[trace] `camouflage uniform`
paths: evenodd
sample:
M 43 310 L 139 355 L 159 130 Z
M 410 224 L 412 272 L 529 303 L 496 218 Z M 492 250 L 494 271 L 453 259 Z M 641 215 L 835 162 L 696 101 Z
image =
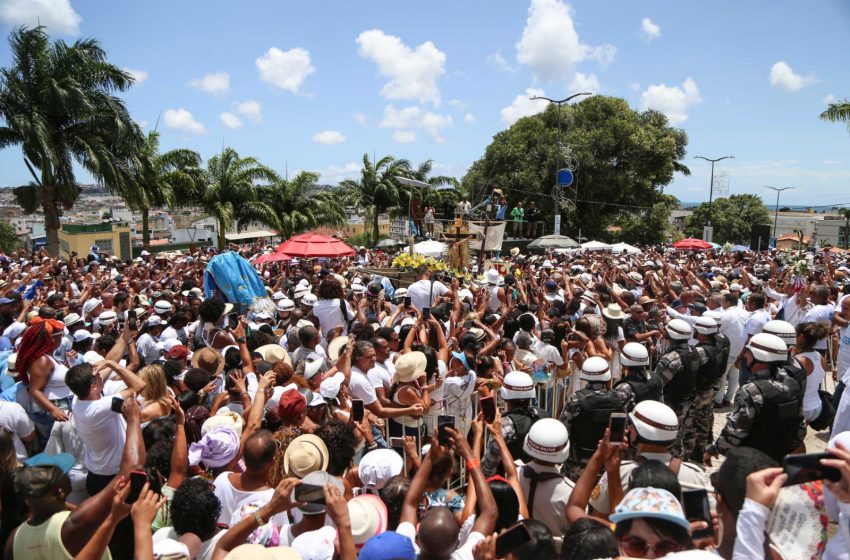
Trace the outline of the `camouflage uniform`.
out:
M 613 410 L 620 413 L 625 411 L 624 402 L 620 393 L 607 387 L 607 382 L 591 382 L 585 388 L 569 397 L 564 406 L 560 419 L 567 429 L 570 437 L 570 453 L 562 468 L 562 473 L 573 481 L 577 481 L 587 464 L 590 456 L 580 456 L 579 447 L 595 446 L 596 442 L 587 440 L 595 438 L 582 438 L 580 433 L 574 433 L 575 430 L 588 430 L 592 433 L 598 430 L 607 423 L 607 416 L 595 423 L 591 420 L 592 416 L 586 417 L 587 412 L 581 408 L 581 398 L 590 395 L 599 402 L 608 402 L 612 403 L 591 410 Z M 585 406 L 593 406 L 585 400 Z M 579 445 L 582 441 L 585 445 Z
M 762 370 L 752 374 L 749 381 L 740 387 L 735 394 L 732 409 L 727 418 L 726 424 L 715 442 L 707 447 L 706 452 L 713 456 L 727 453 L 730 449 L 744 445 L 761 449 L 771 456 L 780 457 L 802 446 L 806 433 L 806 424 L 802 412 L 802 391 L 797 383 L 799 402 L 797 419 L 788 422 L 788 430 L 773 418 L 764 418 L 760 416 L 765 403 L 764 394 L 753 381 L 765 380 L 782 394 L 790 394 L 788 384 L 779 379 L 784 373 L 780 373 L 773 378 L 768 370 Z M 753 440 L 757 422 L 769 424 L 775 437 L 764 438 L 772 441 Z M 776 441 L 779 441 L 784 449 L 778 449 L 776 453 L 770 453 L 769 446 L 777 447 Z
M 513 415 L 528 417 L 530 421 L 526 422 L 529 428 L 535 418 L 540 416 L 536 410 L 517 409 L 504 415 L 501 420 L 503 438 L 507 446 L 512 452 L 514 460 L 525 460 L 524 454 L 520 450 L 528 430 L 519 430 L 512 416 Z M 500 449 L 495 440 L 491 439 L 487 445 L 481 463 L 482 471 L 487 477 L 492 476 L 500 472 L 502 461 Z
M 689 457 L 695 446 L 695 432 L 693 428 L 693 405 L 694 387 L 690 386 L 690 394 L 683 399 L 675 400 L 668 400 L 665 396 L 665 403 L 676 413 L 680 426 L 676 441 L 672 444 L 671 453 L 677 457 Z M 665 387 L 678 375 L 685 371 L 685 367 L 678 352 L 671 350 L 660 359 L 654 373 L 659 378 Z M 697 368 L 708 362 L 708 356 L 704 348 L 694 347 L 698 358 Z M 696 380 L 696 369 L 691 373 Z
M 691 412 L 683 428 L 683 441 L 693 441 L 694 445 L 689 456 L 695 461 L 701 460 L 706 447 L 713 439 L 714 402 L 713 398 L 717 388 L 712 387 L 696 393 L 691 408 Z

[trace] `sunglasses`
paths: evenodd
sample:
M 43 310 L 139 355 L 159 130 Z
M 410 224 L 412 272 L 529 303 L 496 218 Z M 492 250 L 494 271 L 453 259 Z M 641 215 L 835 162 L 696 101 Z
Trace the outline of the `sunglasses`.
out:
M 659 558 L 671 553 L 678 552 L 684 550 L 683 546 L 676 542 L 671 540 L 662 540 L 652 545 L 642 538 L 635 536 L 626 536 L 621 539 L 619 543 L 620 549 L 622 553 L 628 556 L 636 558 L 646 558 L 651 552 L 654 556 Z

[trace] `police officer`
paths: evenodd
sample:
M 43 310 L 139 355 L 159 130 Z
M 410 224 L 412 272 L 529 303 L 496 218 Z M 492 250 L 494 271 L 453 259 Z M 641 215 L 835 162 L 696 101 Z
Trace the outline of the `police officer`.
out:
M 629 427 L 627 434 L 630 446 L 636 451 L 635 461 L 623 460 L 620 467 L 620 476 L 622 488 L 627 489 L 633 470 L 648 460 L 656 460 L 668 465 L 676 475 L 683 489 L 711 488 L 704 468 L 700 465 L 683 461 L 670 453 L 669 448 L 675 442 L 679 429 L 676 413 L 669 407 L 658 401 L 646 400 L 637 404 L 629 414 Z M 590 506 L 598 512 L 606 515 L 612 512 L 608 489 L 608 476 L 606 472 L 591 494 Z
M 692 336 L 692 328 L 688 323 L 680 319 L 674 319 L 669 321 L 665 327 L 665 336 L 670 342 L 670 350 L 660 359 L 654 373 L 661 381 L 664 387 L 663 392 L 664 402 L 676 412 L 679 425 L 683 425 L 692 405 L 699 368 L 709 360 L 704 349 L 690 346 L 689 341 Z M 680 430 L 673 446 L 673 454 L 678 457 L 688 457 L 694 445 L 693 440 L 683 440 L 684 430 Z
M 530 461 L 519 470 L 519 481 L 526 499 L 530 517 L 543 523 L 547 526 L 554 537 L 561 537 L 569 527 L 564 512 L 574 487 L 573 483 L 561 474 L 561 467 L 569 452 L 570 444 L 567 431 L 561 422 L 550 417 L 535 422 L 524 439 L 523 448 Z
M 792 324 L 783 320 L 771 320 L 762 327 L 762 332 L 775 335 L 785 342 L 789 352 L 788 358 L 783 366 L 789 375 L 799 382 L 804 393 L 806 389 L 807 372 L 793 355 L 796 351 L 797 334 L 796 329 Z
M 513 458 L 527 462 L 531 459 L 524 449 L 524 439 L 534 423 L 540 416 L 538 411 L 532 407 L 532 401 L 535 396 L 534 385 L 531 377 L 524 372 L 514 371 L 505 375 L 500 394 L 506 403 L 507 409 L 501 420 L 503 438 Z M 489 442 L 482 461 L 482 470 L 486 476 L 493 476 L 501 467 L 501 456 L 498 444 L 492 438 Z
M 599 441 L 603 438 L 612 412 L 625 412 L 625 403 L 619 392 L 610 388 L 611 371 L 608 362 L 602 357 L 595 356 L 586 359 L 581 366 L 579 377 L 586 382 L 586 386 L 570 396 L 566 402 L 560 418 L 570 434 L 570 452 L 563 471 L 572 481 L 577 481 L 596 449 Z
M 759 449 L 780 463 L 784 456 L 802 445 L 806 432 L 806 425 L 802 409 L 804 391 L 799 382 L 784 368 L 788 357 L 787 345 L 778 337 L 768 333 L 758 333 L 752 337 L 740 355 L 746 362 L 751 372 L 751 378 L 736 391 L 732 410 L 727 418 L 726 425 L 714 443 L 707 448 L 703 461 L 710 466 L 712 456 L 724 454 L 734 447 L 745 446 Z
M 690 457 L 694 462 L 701 462 L 706 447 L 712 440 L 712 432 L 714 416 L 713 398 L 726 367 L 730 350 L 729 339 L 719 332 L 720 326 L 714 318 L 707 316 L 697 318 L 694 327 L 696 333 L 697 347 L 704 349 L 707 355 L 707 362 L 700 366 L 696 382 L 696 392 L 692 406 L 683 426 L 685 433 L 683 437 L 684 441 L 695 441 Z
M 660 380 L 652 374 L 649 368 L 650 359 L 648 350 L 644 345 L 637 342 L 631 342 L 624 345 L 620 353 L 620 361 L 622 368 L 622 376 L 613 389 L 619 393 L 625 404 L 626 410 L 631 410 L 637 404 L 646 400 L 653 400 L 660 401 L 662 397 L 662 385 Z

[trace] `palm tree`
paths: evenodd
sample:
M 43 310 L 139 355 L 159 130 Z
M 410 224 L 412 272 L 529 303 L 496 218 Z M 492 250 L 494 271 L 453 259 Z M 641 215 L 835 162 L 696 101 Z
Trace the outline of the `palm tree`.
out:
M 253 157 L 242 158 L 233 148 L 225 148 L 221 153 L 211 158 L 207 163 L 207 168 L 196 187 L 193 199 L 209 215 L 215 218 L 218 223 L 218 246 L 222 251 L 226 246 L 225 233 L 235 225 L 257 222 L 274 228 L 278 220 L 272 208 L 260 199 L 261 188 L 256 185 L 259 180 L 272 183 L 280 180 L 277 174 L 271 169 L 261 164 Z
M 847 123 L 848 129 L 850 131 L 850 100 L 844 99 L 844 100 L 829 104 L 827 109 L 820 114 L 819 119 L 830 122 L 842 122 Z
M 340 197 L 332 192 L 317 190 L 319 174 L 311 172 L 302 171 L 289 180 L 280 180 L 269 186 L 262 189 L 260 197 L 273 211 L 276 217 L 275 227 L 282 236 L 287 238 L 297 233 L 324 225 L 335 226 L 344 224 L 347 219 L 346 213 Z
M 385 213 L 390 209 L 398 207 L 404 199 L 404 190 L 399 184 L 395 177 L 400 176 L 410 176 L 410 164 L 408 160 L 402 159 L 396 159 L 392 156 L 386 156 L 374 163 L 369 159 L 368 154 L 364 154 L 360 180 L 345 180 L 339 183 L 343 191 L 343 199 L 348 204 L 364 209 L 366 213 L 366 219 L 372 223 L 372 242 L 376 241 L 379 236 L 379 227 L 378 223 L 379 215 Z
M 850 249 L 850 208 L 841 208 L 837 210 L 841 216 L 845 218 L 844 235 L 844 249 Z
M 188 202 L 201 176 L 201 158 L 198 153 L 187 149 L 176 149 L 161 154 L 159 147 L 159 132 L 153 131 L 147 135 L 138 155 L 133 180 L 122 196 L 130 208 L 142 213 L 142 234 L 143 246 L 147 248 L 150 242 L 149 221 L 150 209 L 164 207 L 172 208 L 182 202 Z
M 433 166 L 433 160 L 427 159 L 419 164 L 416 168 L 411 170 L 410 174 L 411 178 L 427 183 L 432 187 L 421 194 L 424 199 L 435 198 L 439 201 L 441 198 L 438 189 L 441 187 L 452 187 L 456 189 L 459 184 L 458 180 L 454 177 L 439 175 L 441 176 L 430 176 Z
M 0 149 L 20 144 L 26 165 L 36 181 L 13 190 L 17 200 L 26 211 L 34 212 L 41 206 L 44 216 L 48 252 L 56 257 L 59 251 L 58 234 L 61 214 L 72 207 L 80 193 L 75 177 L 74 162 L 111 190 L 119 193 L 129 179 L 132 157 L 142 140 L 141 132 L 130 116 L 123 102 L 112 93 L 126 90 L 133 84 L 133 76 L 108 62 L 106 53 L 95 39 L 80 39 L 69 45 L 60 40 L 52 43 L 42 26 L 33 29 L 17 28 L 9 36 L 13 64 L 0 70 L 0 120 L 5 122 L 0 128 Z

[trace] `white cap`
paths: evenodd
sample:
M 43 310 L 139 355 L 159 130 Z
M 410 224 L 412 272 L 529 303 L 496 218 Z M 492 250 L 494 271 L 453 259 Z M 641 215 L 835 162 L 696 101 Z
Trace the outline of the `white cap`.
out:
M 85 340 L 93 338 L 91 333 L 88 330 L 81 329 L 74 332 L 73 337 L 74 341 L 79 343 Z
M 742 287 L 740 284 L 736 283 L 732 283 L 729 287 L 729 290 L 732 291 L 742 291 Z
M 673 319 L 666 324 L 665 329 L 669 337 L 674 340 L 689 340 L 692 336 L 692 330 L 690 325 L 682 319 Z
M 532 378 L 526 373 L 518 371 L 513 371 L 505 375 L 500 393 L 503 399 L 507 400 L 526 399 L 531 399 L 535 397 L 534 386 Z
M 309 407 L 325 406 L 328 404 L 319 392 L 313 392 L 311 401 L 306 405 Z
M 763 332 L 752 336 L 745 347 L 750 350 L 757 361 L 769 363 L 777 363 L 786 362 L 788 355 L 788 350 L 786 344 L 779 336 Z
M 342 384 L 345 378 L 343 372 L 338 372 L 330 377 L 323 380 L 320 385 L 320 394 L 327 399 L 336 398 L 338 395 Z
M 172 311 L 173 307 L 171 303 L 167 301 L 163 300 L 158 300 L 154 305 L 154 309 L 156 313 L 167 313 Z
M 678 433 L 679 426 L 677 414 L 669 406 L 653 400 L 648 400 L 638 403 L 629 415 L 630 422 L 642 438 L 650 442 L 665 444 L 676 440 Z
M 150 252 L 146 251 L 148 250 L 143 250 L 140 252 L 140 256 L 143 257 L 150 256 Z
M 611 378 L 610 368 L 607 361 L 603 358 L 598 356 L 594 356 L 586 359 L 582 364 L 579 377 L 583 380 L 591 382 L 608 382 Z
M 561 421 L 551 418 L 545 418 L 536 421 L 531 427 L 524 439 L 523 450 L 534 459 L 557 464 L 563 463 L 567 458 L 569 451 L 569 437 L 567 429 Z
M 645 367 L 649 366 L 649 355 L 645 346 L 636 342 L 630 342 L 625 344 L 620 353 L 620 361 L 621 365 L 632 367 Z
M 159 316 L 155 315 L 151 315 L 147 320 L 147 324 L 149 327 L 160 326 L 164 323 L 162 320 Z

